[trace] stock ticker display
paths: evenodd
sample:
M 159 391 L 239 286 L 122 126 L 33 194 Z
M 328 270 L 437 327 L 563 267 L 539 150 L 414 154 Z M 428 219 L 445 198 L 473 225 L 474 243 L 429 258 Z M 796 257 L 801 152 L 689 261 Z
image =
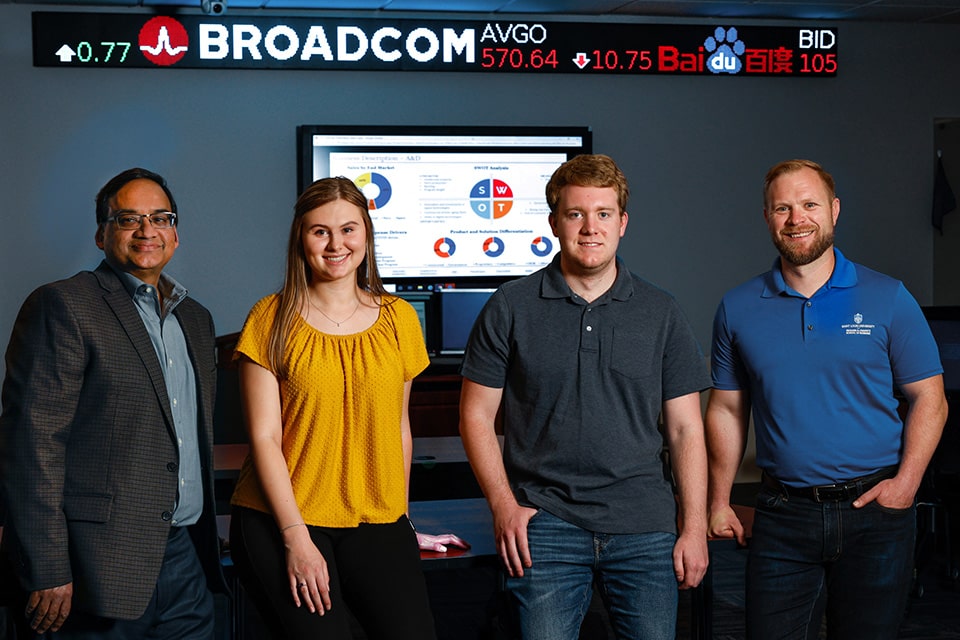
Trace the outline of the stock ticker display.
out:
M 666 24 L 383 19 L 244 17 L 54 12 L 33 12 L 33 64 L 39 67 L 172 68 L 442 71 L 494 73 L 657 75 L 833 77 L 839 72 L 837 27 L 740 25 L 733 21 L 716 24 Z

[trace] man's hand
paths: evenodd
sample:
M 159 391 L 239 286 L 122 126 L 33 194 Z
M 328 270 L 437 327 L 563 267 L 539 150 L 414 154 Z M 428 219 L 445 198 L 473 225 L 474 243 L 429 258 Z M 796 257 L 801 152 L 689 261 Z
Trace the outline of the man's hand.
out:
M 674 567 L 679 589 L 683 590 L 693 588 L 699 585 L 706 573 L 709 561 L 706 536 L 702 535 L 689 535 L 681 534 L 674 548 L 673 555 Z
M 527 525 L 531 518 L 537 513 L 536 509 L 521 506 L 514 501 L 511 503 L 493 508 L 494 532 L 498 551 L 505 568 L 511 577 L 523 577 L 524 569 L 532 566 L 527 534 Z
M 29 597 L 25 611 L 25 616 L 30 622 L 31 627 L 37 634 L 42 634 L 48 631 L 55 632 L 59 630 L 71 612 L 72 596 L 72 582 L 64 585 L 32 592 Z
M 418 543 L 419 549 L 440 552 L 446 552 L 448 549 L 447 545 L 453 546 L 464 549 L 469 549 L 470 545 L 456 535 L 450 534 L 433 535 L 417 532 L 416 535 Z
M 733 509 L 728 504 L 723 507 L 716 510 L 711 510 L 708 525 L 708 536 L 719 538 L 735 538 L 741 546 L 746 544 L 744 528 Z
M 853 502 L 854 508 L 860 508 L 875 500 L 881 506 L 893 509 L 909 509 L 915 500 L 916 488 L 911 486 L 905 487 L 895 477 L 880 482 L 862 495 Z

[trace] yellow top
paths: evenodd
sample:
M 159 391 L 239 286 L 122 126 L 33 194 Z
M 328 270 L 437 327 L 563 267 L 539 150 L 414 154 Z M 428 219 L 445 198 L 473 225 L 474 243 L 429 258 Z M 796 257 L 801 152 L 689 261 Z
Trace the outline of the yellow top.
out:
M 296 501 L 306 524 L 329 527 L 354 527 L 362 523 L 394 523 L 406 510 L 407 497 L 400 425 L 404 384 L 425 369 L 429 362 L 416 312 L 406 301 L 386 296 L 377 321 L 367 331 L 349 335 L 330 335 L 317 330 L 298 317 L 283 354 L 290 378 L 280 381 L 283 456 L 286 460 Z M 235 352 L 272 371 L 266 354 L 269 334 L 279 302 L 277 294 L 261 299 L 248 315 Z M 231 504 L 271 513 L 249 455 L 242 466 Z

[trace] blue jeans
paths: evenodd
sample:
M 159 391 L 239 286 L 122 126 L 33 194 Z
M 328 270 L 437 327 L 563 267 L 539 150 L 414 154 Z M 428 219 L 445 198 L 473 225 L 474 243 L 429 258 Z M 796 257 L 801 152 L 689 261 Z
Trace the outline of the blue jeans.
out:
M 527 531 L 532 563 L 521 578 L 507 578 L 505 587 L 511 602 L 515 605 L 519 630 L 524 640 L 577 640 L 580 627 L 592 597 L 592 585 L 596 583 L 618 639 L 653 640 L 674 640 L 677 614 L 678 588 L 671 555 L 677 538 L 673 533 L 607 534 L 590 532 L 540 510 L 529 522 Z
M 911 586 L 916 522 L 914 507 L 898 510 L 882 507 L 875 502 L 854 510 L 850 501 L 816 503 L 812 499 L 790 496 L 764 486 L 758 496 L 748 560 L 746 585 L 747 637 L 759 640 L 790 639 L 805 640 L 817 638 L 825 611 L 829 638 L 848 640 L 879 640 L 896 638 Z

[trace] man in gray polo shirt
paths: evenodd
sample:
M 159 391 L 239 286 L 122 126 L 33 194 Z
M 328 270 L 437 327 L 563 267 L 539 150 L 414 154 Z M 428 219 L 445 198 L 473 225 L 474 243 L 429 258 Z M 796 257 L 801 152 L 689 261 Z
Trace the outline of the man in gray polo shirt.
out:
M 699 392 L 710 386 L 704 359 L 688 324 L 673 296 L 630 273 L 615 252 L 628 224 L 626 178 L 611 158 L 601 155 L 582 155 L 557 168 L 546 189 L 552 229 L 560 244 L 560 254 L 543 270 L 501 286 L 483 310 L 473 330 L 462 365 L 461 430 L 466 452 L 493 514 L 497 546 L 507 574 L 506 586 L 523 639 L 575 640 L 597 583 L 619 638 L 674 639 L 678 588 L 696 587 L 706 571 L 706 458 Z M 668 445 L 675 489 L 664 472 L 661 455 L 664 437 Z M 504 450 L 501 456 L 494 423 L 502 404 Z

